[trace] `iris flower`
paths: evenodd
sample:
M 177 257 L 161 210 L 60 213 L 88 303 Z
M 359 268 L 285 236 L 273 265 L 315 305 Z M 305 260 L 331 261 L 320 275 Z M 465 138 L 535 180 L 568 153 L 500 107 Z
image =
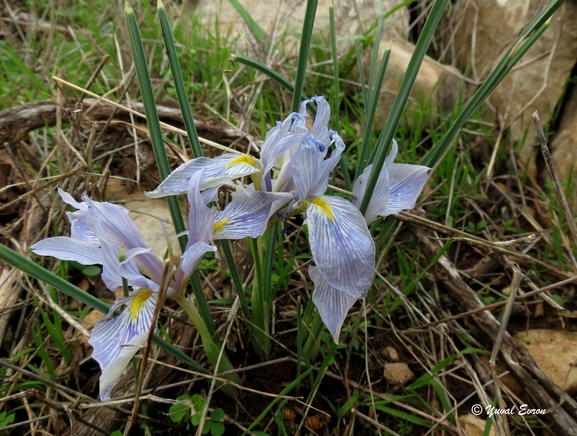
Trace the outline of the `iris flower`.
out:
M 108 289 L 113 290 L 123 286 L 123 278 L 132 289 L 130 296 L 118 298 L 106 317 L 94 326 L 89 342 L 94 348 L 92 356 L 99 364 L 102 371 L 100 382 L 100 400 L 108 399 L 112 389 L 137 351 L 145 342 L 151 326 L 165 262 L 152 252 L 150 246 L 128 215 L 128 210 L 120 206 L 105 202 L 92 202 L 85 193 L 82 202 L 77 202 L 66 192 L 58 190 L 62 199 L 77 210 L 67 214 L 71 225 L 71 236 L 47 238 L 33 245 L 30 249 L 39 255 L 48 255 L 63 260 L 76 261 L 85 265 L 102 264 L 102 278 Z M 248 189 L 240 189 L 236 191 L 230 204 L 221 212 L 208 208 L 199 190 L 202 172 L 198 172 L 189 181 L 188 197 L 191 207 L 188 219 L 188 243 L 169 283 L 167 295 L 172 296 L 183 292 L 189 278 L 205 253 L 217 249 L 210 243 L 215 239 L 234 239 L 261 236 L 264 232 L 270 217 L 293 197 L 285 193 L 252 192 Z M 114 313 L 124 307 L 118 316 L 114 317 Z
M 370 286 L 375 265 L 375 247 L 367 226 L 379 216 L 385 216 L 413 207 L 426 181 L 428 168 L 423 166 L 393 163 L 398 153 L 397 143 L 393 141 L 392 150 L 380 172 L 377 184 L 365 215 L 360 214 L 359 208 L 372 168 L 370 164 L 355 182 L 352 202 L 340 197 L 325 195 L 330 174 L 339 161 L 345 145 L 338 133 L 328 129 L 331 108 L 323 97 L 317 96 L 303 102 L 298 113 L 293 113 L 269 132 L 262 146 L 260 160 L 248 155 L 224 155 L 215 159 L 201 158 L 187 162 L 172 173 L 150 196 L 163 196 L 182 192 L 192 176 L 202 169 L 209 169 L 202 178 L 200 189 L 211 195 L 210 190 L 241 176 L 250 175 L 253 179 L 252 191 L 290 192 L 294 198 L 279 212 L 287 218 L 302 213 L 306 215 L 310 245 L 315 265 L 309 268 L 309 274 L 315 285 L 313 300 L 324 322 L 337 343 L 343 322 L 350 307 L 360 298 L 365 296 Z M 310 132 L 305 128 L 306 106 L 312 102 L 317 104 L 317 113 Z M 272 179 L 271 170 L 275 163 L 280 164 L 280 170 Z

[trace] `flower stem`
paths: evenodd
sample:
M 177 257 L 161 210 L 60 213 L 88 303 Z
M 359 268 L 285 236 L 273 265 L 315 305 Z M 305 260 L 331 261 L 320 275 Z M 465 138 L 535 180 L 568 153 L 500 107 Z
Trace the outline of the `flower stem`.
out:
M 179 294 L 172 297 L 184 310 L 189 316 L 192 322 L 200 335 L 205 352 L 211 364 L 216 368 L 218 364 L 218 369 L 214 372 L 217 374 L 226 371 L 233 370 L 234 368 L 226 353 L 210 334 L 200 314 L 192 301 L 182 294 Z M 238 394 L 237 388 L 231 385 L 222 385 L 222 390 L 235 399 Z M 233 383 L 240 384 L 240 379 L 236 373 L 230 373 L 224 377 Z

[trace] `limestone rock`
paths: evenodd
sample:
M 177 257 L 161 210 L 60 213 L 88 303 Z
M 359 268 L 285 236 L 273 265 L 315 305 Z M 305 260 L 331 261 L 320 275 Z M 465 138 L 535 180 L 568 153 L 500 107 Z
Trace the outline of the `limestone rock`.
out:
M 381 93 L 374 128 L 379 132 L 388 115 L 414 49 L 414 45 L 408 41 L 410 16 L 408 9 L 404 6 L 385 19 L 383 33 L 379 48 L 381 59 L 387 47 L 392 43 L 391 54 Z M 416 110 L 430 101 L 434 117 L 439 111 L 447 113 L 458 97 L 462 81 L 462 75 L 457 69 L 443 65 L 426 56 L 411 94 L 410 106 Z M 307 1 L 290 2 L 279 0 L 264 2 L 256 0 L 239 0 L 256 23 L 269 35 L 280 35 L 285 34 L 293 38 L 283 38 L 287 55 L 296 55 L 298 51 L 299 34 L 301 30 Z M 356 0 L 352 2 L 343 0 L 334 0 L 336 33 L 339 40 L 338 47 L 339 53 L 346 53 L 354 44 L 354 38 L 359 36 L 376 23 L 378 15 L 377 1 L 371 0 Z M 205 23 L 211 23 L 217 15 L 221 32 L 231 32 L 232 38 L 238 37 L 236 50 L 246 55 L 248 49 L 255 49 L 253 38 L 237 11 L 227 2 L 199 2 L 195 10 L 203 19 Z M 315 22 L 315 31 L 323 37 L 328 38 L 329 32 L 329 0 L 319 0 Z M 383 10 L 386 12 L 402 4 L 402 0 L 383 0 Z M 365 53 L 363 58 L 364 68 L 368 70 L 371 53 Z M 354 71 L 349 81 L 358 81 L 358 71 Z M 355 87 L 354 92 L 358 92 L 359 88 Z M 318 90 L 319 95 L 324 90 Z
M 269 36 L 274 34 L 277 39 L 285 34 L 292 36 L 298 36 L 301 30 L 306 9 L 306 0 L 291 1 L 275 0 L 264 2 L 257 0 L 238 0 L 253 19 Z M 220 29 L 224 34 L 231 32 L 233 38 L 238 36 L 237 47 L 241 52 L 245 53 L 247 48 L 252 48 L 252 35 L 236 9 L 228 1 L 197 2 L 194 11 L 200 15 L 202 21 L 211 25 L 217 16 Z M 376 2 L 372 0 L 357 0 L 353 1 L 339 0 L 334 0 L 335 22 L 336 32 L 339 37 L 360 35 L 376 22 L 378 11 Z M 407 8 L 401 8 L 387 19 L 384 26 L 385 44 L 395 35 L 402 38 L 407 38 L 409 31 L 409 13 Z M 323 35 L 329 35 L 329 0 L 319 0 L 315 20 L 315 30 Z M 403 0 L 383 0 L 383 10 L 387 12 L 400 5 Z M 293 55 L 298 52 L 298 40 L 294 39 Z M 351 47 L 353 43 L 350 39 L 347 44 Z
M 466 436 L 483 436 L 486 423 L 486 421 L 472 414 L 466 414 L 468 415 L 459 416 L 459 421 L 465 431 Z M 496 436 L 496 432 L 493 425 L 489 432 L 489 436 Z
M 521 153 L 524 161 L 534 163 L 536 150 L 531 145 L 536 136 L 532 123 L 531 114 L 538 109 L 543 124 L 549 122 L 577 59 L 577 3 L 567 1 L 552 17 L 550 26 L 522 59 L 518 65 L 495 90 L 490 98 L 490 109 L 488 116 L 504 127 L 511 127 L 511 140 L 521 140 L 528 128 L 528 135 Z M 518 35 L 542 9 L 545 3 L 539 0 L 473 0 L 456 2 L 451 21 L 455 31 L 455 45 L 457 52 L 457 64 L 460 70 L 470 69 L 472 78 L 479 83 L 486 78 Z M 534 174 L 535 166 L 531 165 Z M 476 91 L 476 86 L 471 92 Z
M 571 365 L 577 361 L 577 332 L 572 332 L 542 329 L 536 329 L 516 334 L 515 339 L 527 348 L 529 352 L 541 370 L 556 384 L 567 392 L 572 393 L 577 392 L 577 370 L 572 370 Z M 570 371 L 569 378 L 566 377 Z
M 400 363 L 388 363 L 384 365 L 384 376 L 391 384 L 404 386 L 415 378 L 414 374 L 411 370 L 406 363 L 398 362 Z

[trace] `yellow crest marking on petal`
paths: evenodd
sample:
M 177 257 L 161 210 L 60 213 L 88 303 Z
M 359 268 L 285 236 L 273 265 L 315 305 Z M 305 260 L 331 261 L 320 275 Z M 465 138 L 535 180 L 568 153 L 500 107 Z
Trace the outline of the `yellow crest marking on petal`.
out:
M 255 159 L 255 158 L 251 156 L 246 154 L 243 154 L 238 157 L 232 160 L 225 168 L 229 168 L 235 165 L 242 164 L 247 164 L 255 168 L 260 169 L 261 167 L 260 162 Z
M 334 222 L 334 216 L 330 206 L 325 200 L 320 197 L 317 197 L 309 201 L 311 203 L 318 207 L 322 209 L 324 213 L 328 216 L 330 220 Z
M 232 221 L 228 220 L 223 220 L 216 223 L 215 222 L 214 229 L 214 235 L 216 236 L 219 231 L 226 225 Z
M 152 290 L 144 291 L 140 290 L 137 294 L 134 299 L 131 306 L 132 316 L 132 322 L 134 323 L 142 305 L 152 294 Z

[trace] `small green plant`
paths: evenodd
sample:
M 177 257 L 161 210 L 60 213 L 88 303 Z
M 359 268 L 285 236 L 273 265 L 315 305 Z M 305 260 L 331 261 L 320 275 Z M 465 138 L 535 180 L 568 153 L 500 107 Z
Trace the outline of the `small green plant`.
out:
M 169 411 L 170 417 L 173 422 L 178 423 L 183 421 L 187 422 L 186 427 L 188 431 L 190 424 L 195 427 L 199 425 L 200 421 L 205 405 L 205 401 L 200 394 L 195 394 L 191 397 L 187 393 L 176 398 L 180 402 L 171 406 Z M 211 412 L 210 416 L 205 423 L 202 434 L 204 435 L 209 433 L 213 436 L 220 436 L 224 434 L 225 428 L 221 421 L 224 417 L 224 411 L 220 407 Z
M 0 428 L 5 427 L 13 423 L 15 419 L 15 415 L 13 414 L 9 414 L 5 411 L 0 413 Z

